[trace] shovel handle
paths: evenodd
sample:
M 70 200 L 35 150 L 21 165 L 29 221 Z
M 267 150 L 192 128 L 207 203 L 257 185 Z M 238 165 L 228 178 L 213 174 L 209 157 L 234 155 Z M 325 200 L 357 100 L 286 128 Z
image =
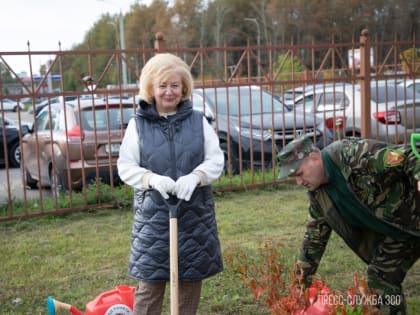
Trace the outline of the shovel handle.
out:
M 178 236 L 177 217 L 173 218 L 170 218 L 170 278 L 170 303 L 171 315 L 179 315 L 179 287 L 178 264 Z
M 178 214 L 178 209 L 183 200 L 180 199 L 174 204 L 167 200 L 163 199 L 163 201 L 168 208 L 170 216 L 169 224 L 170 244 L 170 309 L 171 315 L 179 315 L 179 286 L 178 263 L 178 224 L 177 220 Z
M 183 200 L 181 199 L 180 199 L 174 204 L 173 204 L 169 201 L 165 200 L 167 199 L 162 199 L 166 206 L 168 207 L 171 220 L 173 218 L 177 218 L 178 213 L 178 209 Z

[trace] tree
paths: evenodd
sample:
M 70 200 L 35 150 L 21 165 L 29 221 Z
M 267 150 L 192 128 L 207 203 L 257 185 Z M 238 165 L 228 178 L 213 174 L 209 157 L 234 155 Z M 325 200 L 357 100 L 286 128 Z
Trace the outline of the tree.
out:
M 200 25 L 202 20 L 203 0 L 176 0 L 172 11 L 171 9 L 173 26 L 177 31 L 176 37 L 176 41 L 180 47 L 184 47 L 199 46 L 201 39 L 201 29 Z
M 125 16 L 126 26 L 127 47 L 130 48 L 153 47 L 154 39 L 157 32 L 167 33 L 171 28 L 171 24 L 169 12 L 165 1 L 155 1 L 149 6 L 136 4 L 129 13 Z
M 225 45 L 232 47 L 257 44 L 258 31 L 255 23 L 251 23 L 244 18 L 254 18 L 260 27 L 261 45 L 280 45 L 334 42 L 339 43 L 351 42 L 358 39 L 363 29 L 368 29 L 371 37 L 379 41 L 393 41 L 396 32 L 403 39 L 419 38 L 420 0 L 287 0 L 263 0 L 254 2 L 246 0 L 175 0 L 171 7 L 166 0 L 153 0 L 148 6 L 139 1 L 135 3 L 124 17 L 125 24 L 126 48 L 132 50 L 140 48 L 153 48 L 156 32 L 164 32 L 167 47 L 189 48 L 203 45 L 217 47 Z M 113 49 L 118 47 L 118 15 L 103 15 L 88 32 L 82 43 L 76 45 L 74 49 Z M 111 57 L 106 55 L 93 57 L 92 69 L 88 69 L 88 60 L 84 60 L 82 55 L 75 55 L 71 60 L 80 73 L 90 73 L 104 68 Z M 147 56 L 138 56 L 135 52 L 127 53 L 128 72 L 131 79 L 138 76 Z M 220 52 L 215 52 L 210 56 L 219 72 L 225 67 L 236 63 L 239 52 L 232 52 L 224 59 Z M 118 76 L 118 69 L 115 65 L 104 77 L 104 82 L 114 82 Z M 315 63 L 322 57 L 322 50 L 315 52 Z M 379 58 L 383 57 L 386 52 L 379 48 L 376 54 Z M 70 82 L 69 86 L 73 88 L 79 84 L 78 79 Z M 300 51 L 300 58 L 312 59 Z M 268 60 L 262 51 L 262 61 Z M 223 65 L 225 59 L 227 65 Z

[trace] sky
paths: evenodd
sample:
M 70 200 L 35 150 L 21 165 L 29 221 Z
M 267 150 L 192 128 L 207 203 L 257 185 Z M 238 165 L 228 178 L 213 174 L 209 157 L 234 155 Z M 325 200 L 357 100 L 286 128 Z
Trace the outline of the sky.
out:
M 28 57 L 18 56 L 9 56 L 1 55 L 1 52 L 9 52 L 13 51 L 28 52 L 27 42 L 29 41 L 31 51 L 40 51 L 59 50 L 58 42 L 61 42 L 61 50 L 68 50 L 73 46 L 82 42 L 86 34 L 102 14 L 110 13 L 111 15 L 118 14 L 120 10 L 124 13 L 128 12 L 131 5 L 137 2 L 147 5 L 151 1 L 120 0 L 7 0 L 0 0 L 0 54 L 16 73 L 24 71 L 29 74 L 29 66 Z M 33 73 L 37 73 L 41 65 L 47 60 L 48 56 L 41 58 L 32 58 Z

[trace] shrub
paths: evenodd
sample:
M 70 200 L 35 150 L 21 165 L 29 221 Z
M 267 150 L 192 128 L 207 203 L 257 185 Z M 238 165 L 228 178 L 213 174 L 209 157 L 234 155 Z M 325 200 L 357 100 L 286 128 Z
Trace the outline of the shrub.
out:
M 374 306 L 378 301 L 375 293 L 367 287 L 367 281 L 355 272 L 352 286 L 345 292 L 329 289 L 324 279 L 313 278 L 312 285 L 308 288 L 304 288 L 302 279 L 295 275 L 295 269 L 296 265 L 292 264 L 290 268 L 285 268 L 285 261 L 278 250 L 282 245 L 268 240 L 259 246 L 260 261 L 252 264 L 247 254 L 240 249 L 227 255 L 227 261 L 240 276 L 243 283 L 251 289 L 256 300 L 262 300 L 267 308 L 271 310 L 272 314 L 287 315 L 285 314 L 326 315 L 363 315 L 367 314 L 378 315 L 382 313 Z M 285 270 L 289 270 L 287 278 Z

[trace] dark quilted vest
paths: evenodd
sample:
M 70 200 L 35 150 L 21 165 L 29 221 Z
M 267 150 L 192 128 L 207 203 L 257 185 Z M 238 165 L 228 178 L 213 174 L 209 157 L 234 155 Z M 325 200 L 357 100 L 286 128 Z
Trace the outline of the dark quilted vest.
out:
M 169 176 L 175 180 L 181 176 L 188 174 L 204 160 L 204 139 L 201 113 L 193 111 L 189 101 L 185 101 L 179 105 L 177 114 L 167 118 L 159 117 L 153 107 L 145 103 L 140 103 L 140 108 L 136 117 L 137 128 L 140 136 L 141 166 L 159 174 Z M 180 281 L 194 281 L 203 279 L 220 272 L 223 268 L 214 209 L 214 199 L 210 185 L 196 189 L 189 202 L 182 202 L 178 212 L 178 237 L 179 277 Z M 134 197 L 134 216 L 129 267 L 129 275 L 139 280 L 154 281 L 169 281 L 169 218 L 168 211 L 159 193 L 153 190 L 136 190 Z

